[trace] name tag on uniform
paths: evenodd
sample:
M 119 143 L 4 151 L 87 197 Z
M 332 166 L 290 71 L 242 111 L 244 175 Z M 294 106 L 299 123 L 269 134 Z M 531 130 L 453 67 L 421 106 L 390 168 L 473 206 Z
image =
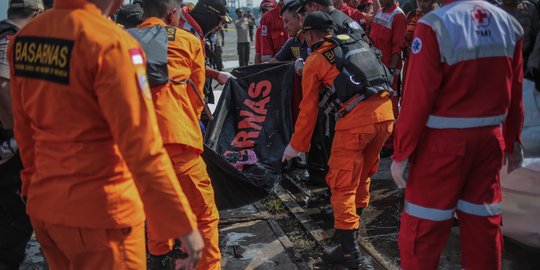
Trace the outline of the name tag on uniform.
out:
M 46 38 L 27 36 L 15 37 L 14 44 L 14 51 L 13 55 L 14 71 L 15 76 L 25 77 L 50 81 L 62 84 L 68 85 L 70 77 L 70 60 L 74 44 L 73 40 L 58 39 L 52 38 Z

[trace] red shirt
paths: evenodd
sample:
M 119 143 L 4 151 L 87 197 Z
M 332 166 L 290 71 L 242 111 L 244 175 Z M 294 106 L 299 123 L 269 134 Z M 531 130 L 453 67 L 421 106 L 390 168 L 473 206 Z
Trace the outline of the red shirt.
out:
M 407 24 L 407 18 L 397 4 L 388 9 L 380 9 L 375 15 L 372 22 L 370 32 L 370 38 L 372 39 L 374 46 L 382 51 L 382 62 L 388 67 L 390 67 L 391 59 L 392 55 L 400 54 L 404 46 Z M 394 68 L 401 69 L 401 61 L 400 60 Z
M 428 126 L 435 128 L 450 128 L 448 122 L 456 121 L 460 126 L 467 122 L 490 118 L 499 119 L 502 124 L 506 152 L 513 152 L 514 142 L 519 141 L 523 122 L 522 86 L 523 82 L 523 61 L 521 52 L 522 48 L 523 30 L 517 21 L 509 15 L 485 2 L 476 0 L 455 2 L 425 15 L 417 24 L 411 50 L 409 70 L 405 82 L 405 88 L 402 106 L 395 133 L 395 149 L 393 160 L 402 161 L 414 152 Z M 489 124 L 477 124 L 471 127 L 492 126 L 500 125 L 490 120 Z M 440 29 L 447 31 L 445 36 L 436 32 Z M 446 121 L 446 127 L 433 127 L 439 124 Z M 461 126 L 452 128 L 469 128 Z M 437 30 L 433 25 L 439 26 Z M 474 128 L 469 129 L 474 133 Z

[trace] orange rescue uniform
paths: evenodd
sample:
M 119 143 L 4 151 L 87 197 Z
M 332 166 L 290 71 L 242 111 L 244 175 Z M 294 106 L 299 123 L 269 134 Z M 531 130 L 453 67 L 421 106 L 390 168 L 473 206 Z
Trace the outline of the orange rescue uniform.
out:
M 85 0 L 56 0 L 54 8 L 37 17 L 22 29 L 10 45 L 8 56 L 11 61 L 11 85 L 16 137 L 25 169 L 22 173 L 23 189 L 28 198 L 27 211 L 31 218 L 38 239 L 52 269 L 144 269 L 146 265 L 145 256 L 144 221 L 157 230 L 155 238 L 164 240 L 182 236 L 196 228 L 195 218 L 178 183 L 158 129 L 145 71 L 145 60 L 142 50 L 137 42 L 105 17 L 95 5 Z
M 167 150 L 180 183 L 197 218 L 197 223 L 205 244 L 201 260 L 196 267 L 203 270 L 220 269 L 220 262 L 221 258 L 218 240 L 218 232 L 219 214 L 216 207 L 212 185 L 206 170 L 206 166 L 200 155 L 203 151 L 203 138 L 199 123 L 200 116 L 205 104 L 195 95 L 196 90 L 202 98 L 205 76 L 204 51 L 199 40 L 189 32 L 172 27 L 167 29 L 169 34 L 168 51 L 168 66 L 169 78 L 172 82 L 152 88 L 151 91 L 160 130 Z M 149 225 L 148 230 L 149 236 L 148 247 L 151 255 L 162 255 L 167 253 L 171 250 L 170 241 L 162 241 L 154 236 L 158 231 Z M 138 28 L 145 28 L 159 26 L 167 27 L 163 21 L 155 17 L 147 18 Z M 196 89 L 194 89 L 187 81 L 191 79 Z M 167 207 L 162 210 L 167 212 Z
M 334 210 L 334 225 L 336 229 L 348 230 L 359 229 L 359 219 L 355 209 L 366 207 L 369 201 L 369 192 L 370 178 L 377 170 L 379 159 L 379 152 L 392 130 L 393 115 L 391 103 L 387 93 L 381 93 L 363 101 L 343 118 L 337 121 L 329 163 L 330 168 L 326 180 L 332 192 L 331 203 Z M 323 87 L 332 85 L 333 81 L 339 74 L 338 69 L 323 54 L 334 48 L 333 44 L 325 42 L 312 53 L 304 65 L 302 85 L 303 98 L 300 107 L 300 111 L 291 140 L 291 145 L 296 151 L 307 152 L 310 147 L 309 143 L 316 123 L 318 112 L 319 94 Z

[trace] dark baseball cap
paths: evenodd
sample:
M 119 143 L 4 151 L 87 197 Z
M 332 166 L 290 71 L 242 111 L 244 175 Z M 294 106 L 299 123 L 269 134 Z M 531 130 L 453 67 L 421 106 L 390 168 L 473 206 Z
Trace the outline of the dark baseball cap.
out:
M 290 10 L 295 13 L 296 13 L 298 9 L 299 9 L 301 5 L 301 1 L 299 0 L 292 0 L 290 1 L 285 1 L 285 5 L 281 8 L 281 14 L 283 14 L 286 10 Z
M 300 4 L 300 6 L 298 10 L 297 9 L 297 13 L 300 12 L 304 12 L 305 10 L 305 5 L 312 2 L 320 4 L 324 6 L 331 6 L 332 4 L 332 0 L 299 0 Z
M 44 9 L 44 5 L 42 0 L 10 0 L 9 3 L 9 8 L 25 8 L 38 10 L 42 10 Z
M 329 15 L 324 12 L 316 11 L 307 15 L 304 19 L 302 27 L 299 33 L 309 30 L 319 30 L 332 29 L 333 27 L 333 22 Z
M 210 10 L 215 13 L 222 18 L 225 23 L 230 23 L 232 22 L 232 18 L 228 15 L 228 13 L 225 0 L 199 0 L 195 6 L 195 8 L 199 6 L 202 7 L 206 8 Z

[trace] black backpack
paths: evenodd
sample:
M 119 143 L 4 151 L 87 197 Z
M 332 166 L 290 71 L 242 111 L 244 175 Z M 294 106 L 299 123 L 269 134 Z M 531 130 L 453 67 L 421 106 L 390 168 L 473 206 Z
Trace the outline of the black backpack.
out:
M 322 54 L 327 58 L 327 60 L 335 64 L 340 73 L 334 80 L 332 87 L 325 87 L 322 91 L 322 95 L 319 105 L 326 114 L 333 114 L 336 120 L 343 117 L 362 101 L 380 92 L 390 90 L 390 80 L 391 74 L 381 61 L 381 54 L 379 50 L 371 46 L 368 42 L 363 39 L 358 40 L 346 35 L 338 35 L 331 38 L 325 38 L 326 41 L 338 45 L 334 48 Z
M 176 31 L 177 29 L 173 27 L 155 26 L 147 28 L 133 28 L 127 29 L 128 33 L 132 35 L 140 44 L 145 52 L 147 59 L 147 75 L 150 88 L 170 82 L 176 84 L 189 84 L 190 88 L 194 91 L 198 98 L 204 105 L 204 112 L 211 121 L 213 119 L 212 114 L 207 104 L 207 101 L 201 97 L 191 79 L 179 82 L 170 79 L 168 75 L 168 42 L 175 39 Z
M 169 82 L 168 71 L 168 65 L 167 52 L 169 39 L 174 39 L 174 33 L 175 29 L 171 27 L 156 26 L 148 28 L 133 28 L 127 29 L 128 33 L 132 35 L 140 44 L 145 52 L 147 59 L 147 74 L 150 87 L 154 87 Z M 168 34 L 171 32 L 172 36 Z

